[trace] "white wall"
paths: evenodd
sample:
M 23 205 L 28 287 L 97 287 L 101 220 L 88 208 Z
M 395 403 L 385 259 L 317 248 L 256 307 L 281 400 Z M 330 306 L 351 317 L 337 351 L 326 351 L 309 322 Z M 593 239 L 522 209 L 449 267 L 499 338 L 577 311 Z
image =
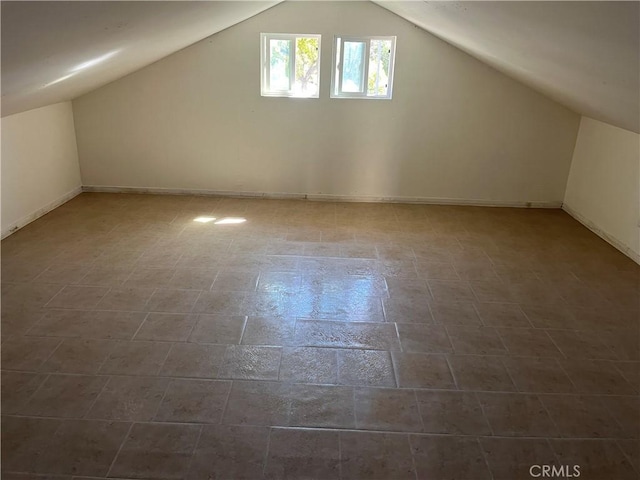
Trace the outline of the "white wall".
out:
M 582 117 L 566 190 L 564 208 L 579 220 L 602 236 L 640 264 L 640 135 L 587 117 Z
M 1 118 L 1 227 L 2 237 L 34 220 L 79 193 L 81 183 L 71 102 L 65 102 Z
M 387 11 L 369 2 L 287 2 L 73 101 L 83 185 L 219 191 L 320 194 L 348 197 L 394 197 L 496 203 L 561 205 L 580 116 L 503 75 Z M 394 93 L 392 101 L 329 99 L 332 41 L 334 34 L 398 35 Z M 322 33 L 321 99 L 264 98 L 260 96 L 259 65 L 259 32 Z

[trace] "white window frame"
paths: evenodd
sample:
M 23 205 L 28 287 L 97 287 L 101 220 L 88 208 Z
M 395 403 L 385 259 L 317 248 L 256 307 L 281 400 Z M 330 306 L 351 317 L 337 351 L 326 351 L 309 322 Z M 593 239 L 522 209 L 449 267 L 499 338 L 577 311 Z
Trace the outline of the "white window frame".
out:
M 261 63 L 261 95 L 268 97 L 314 98 L 319 98 L 320 86 L 321 38 L 321 34 L 280 34 L 260 33 L 261 53 L 260 59 Z M 314 95 L 304 95 L 296 94 L 293 90 L 295 82 L 295 58 L 296 38 L 316 38 L 318 41 L 318 92 Z M 290 55 L 292 55 L 289 66 L 290 86 L 289 90 L 272 90 L 270 86 L 270 52 L 269 50 L 270 40 L 284 40 L 290 42 Z
M 396 36 L 367 36 L 335 35 L 333 45 L 332 68 L 330 98 L 337 98 L 376 99 L 391 100 L 392 96 L 395 58 Z M 391 48 L 389 66 L 388 86 L 386 95 L 367 95 L 367 86 L 369 70 L 369 60 L 371 40 L 386 40 L 391 41 Z M 342 92 L 342 67 L 344 56 L 344 42 L 360 42 L 365 43 L 364 70 L 363 79 L 364 85 L 363 92 Z M 337 53 L 338 41 L 341 41 L 340 58 L 337 58 Z

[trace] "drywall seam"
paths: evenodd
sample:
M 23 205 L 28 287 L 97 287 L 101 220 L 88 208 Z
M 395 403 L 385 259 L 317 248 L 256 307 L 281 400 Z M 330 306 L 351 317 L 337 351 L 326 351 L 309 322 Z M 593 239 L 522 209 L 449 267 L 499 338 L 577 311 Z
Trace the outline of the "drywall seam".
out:
M 194 189 L 154 188 L 86 185 L 82 187 L 82 192 L 126 193 L 172 195 L 188 195 L 217 196 L 243 198 L 292 199 L 302 199 L 314 201 L 381 203 L 401 203 L 447 205 L 498 207 L 539 208 L 552 208 L 559 209 L 562 205 L 562 201 L 534 201 L 530 202 L 512 201 L 464 199 L 433 197 L 374 196 L 341 195 L 323 194 L 288 193 L 266 192 L 226 191 Z
M 640 255 L 633 251 L 633 249 L 609 234 L 597 226 L 595 223 L 579 213 L 570 206 L 565 203 L 563 203 L 561 208 L 573 218 L 621 252 L 630 258 L 636 263 L 640 265 Z
M 9 225 L 9 227 L 0 234 L 0 239 L 4 239 L 30 223 L 45 215 L 60 206 L 77 196 L 83 191 L 82 187 L 78 186 L 50 203 L 25 216 L 19 220 Z

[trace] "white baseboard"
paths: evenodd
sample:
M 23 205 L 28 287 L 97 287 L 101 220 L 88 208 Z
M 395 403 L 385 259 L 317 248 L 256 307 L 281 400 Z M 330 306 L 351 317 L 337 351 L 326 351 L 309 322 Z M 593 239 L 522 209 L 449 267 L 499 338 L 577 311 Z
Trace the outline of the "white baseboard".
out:
M 420 204 L 477 206 L 496 207 L 542 208 L 561 208 L 562 201 L 552 201 L 548 202 L 536 201 L 527 202 L 521 201 L 482 200 L 430 197 L 377 196 L 319 194 L 265 192 L 228 191 L 195 189 L 153 188 L 141 187 L 123 187 L 88 185 L 81 188 L 85 192 L 124 193 L 149 194 L 218 196 L 242 198 L 293 199 L 301 199 L 313 201 L 380 203 L 397 203 Z
M 633 249 L 607 233 L 600 228 L 592 221 L 582 215 L 565 203 L 564 203 L 561 208 L 568 214 L 580 223 L 614 247 L 630 258 L 636 263 L 640 265 L 640 254 L 636 253 Z
M 0 239 L 3 239 L 14 233 L 25 226 L 34 221 L 58 207 L 72 199 L 78 195 L 83 191 L 81 186 L 78 186 L 50 203 L 15 222 L 11 224 L 8 228 L 1 232 Z

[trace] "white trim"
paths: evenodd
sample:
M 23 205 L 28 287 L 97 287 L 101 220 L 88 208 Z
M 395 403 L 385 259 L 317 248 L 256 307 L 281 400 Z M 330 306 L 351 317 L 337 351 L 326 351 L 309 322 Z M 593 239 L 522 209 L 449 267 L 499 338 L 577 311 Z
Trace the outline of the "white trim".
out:
M 22 228 L 72 199 L 84 191 L 83 187 L 79 186 L 41 208 L 25 216 L 19 220 L 11 224 L 8 228 L 1 232 L 0 239 L 4 239 Z
M 607 233 L 596 225 L 595 223 L 587 218 L 565 203 L 563 203 L 561 208 L 564 211 L 580 223 L 607 242 L 632 260 L 636 263 L 640 265 L 640 254 L 636 252 L 630 247 L 624 243 Z
M 171 195 L 190 195 L 213 196 L 244 198 L 298 199 L 304 199 L 312 201 L 351 202 L 376 203 L 398 203 L 471 206 L 502 207 L 533 208 L 546 208 L 559 209 L 562 205 L 561 201 L 512 201 L 496 200 L 464 199 L 437 197 L 376 196 L 360 195 L 287 193 L 283 192 L 262 192 L 192 189 L 161 188 L 149 187 L 111 186 L 88 185 L 82 187 L 83 192 L 127 193 Z

